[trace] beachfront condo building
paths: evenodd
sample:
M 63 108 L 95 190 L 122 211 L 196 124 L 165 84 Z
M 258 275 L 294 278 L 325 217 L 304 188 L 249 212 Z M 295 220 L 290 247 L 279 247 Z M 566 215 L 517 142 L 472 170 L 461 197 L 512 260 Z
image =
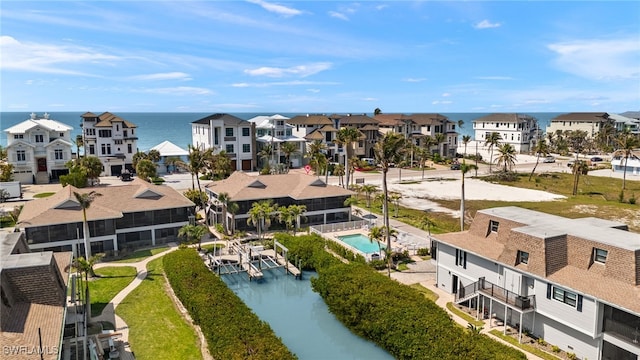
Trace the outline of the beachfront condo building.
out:
M 337 129 L 341 129 L 347 127 L 354 127 L 363 135 L 360 139 L 352 145 L 353 152 L 352 156 L 360 158 L 374 158 L 374 146 L 378 141 L 380 137 L 380 132 L 379 121 L 364 114 L 360 115 L 356 114 L 348 114 L 344 115 L 336 114 L 328 116 L 335 124 Z M 340 151 L 341 155 L 344 155 L 344 147 L 340 147 Z
M 255 127 L 252 123 L 229 114 L 220 113 L 216 113 L 197 120 L 192 123 L 192 145 L 197 148 L 206 149 L 213 149 L 216 154 L 224 151 L 231 161 L 231 168 L 234 170 L 251 171 L 255 170 L 257 166 L 256 159 L 256 148 Z
M 89 112 L 81 114 L 83 134 L 83 142 L 84 152 L 86 156 L 95 156 L 99 158 L 103 166 L 103 171 L 100 176 L 118 176 L 126 169 L 132 172 L 136 172 L 133 168 L 133 155 L 138 151 L 137 144 L 138 137 L 136 125 L 109 112 L 105 112 L 99 115 Z
M 7 132 L 7 157 L 8 163 L 14 166 L 14 180 L 26 184 L 45 184 L 59 179 L 59 175 L 67 175 L 69 171 L 65 164 L 72 159 L 72 151 L 73 145 L 71 137 L 72 127 L 50 118 L 50 114 L 46 113 L 42 116 L 32 113 L 28 119 L 3 131 Z
M 268 116 L 260 115 L 252 118 L 247 121 L 255 125 L 256 147 L 257 154 L 263 153 L 264 149 L 272 148 L 271 158 L 258 158 L 258 164 L 261 169 L 268 164 L 271 169 L 275 169 L 278 164 L 283 164 L 286 168 L 287 155 L 285 143 L 291 143 L 296 150 L 294 153 L 289 154 L 289 168 L 297 168 L 302 166 L 305 152 L 306 152 L 306 139 L 292 135 L 294 126 L 287 123 L 288 117 L 277 114 Z
M 516 329 L 520 340 L 522 333 L 530 334 L 575 355 L 578 359 L 637 360 L 640 355 L 640 234 L 629 232 L 626 224 L 592 217 L 572 219 L 517 207 L 498 207 L 478 211 L 468 231 L 436 235 L 432 236 L 432 250 L 437 266 L 436 281 L 439 289 L 455 295 L 455 303 L 466 304 L 476 310 L 479 318 L 491 318 L 491 326 L 506 324 Z
M 488 146 L 485 146 L 486 141 L 492 133 L 498 133 L 500 136 L 500 144 L 511 144 L 517 153 L 528 153 L 534 148 L 536 143 L 543 135 L 536 118 L 527 114 L 517 113 L 495 113 L 475 119 L 473 123 L 474 134 L 473 141 L 467 144 L 467 149 L 475 152 L 477 142 L 479 152 L 489 153 Z
M 323 151 L 329 161 L 338 161 L 340 150 L 339 146 L 335 141 L 337 137 L 338 129 L 332 120 L 327 116 L 323 114 L 308 114 L 304 115 L 298 115 L 286 121 L 293 126 L 292 131 L 293 136 L 305 139 L 307 143 L 307 148 L 303 151 L 306 153 L 310 143 L 319 142 L 323 144 L 327 148 Z
M 608 113 L 596 112 L 588 112 L 586 113 L 569 113 L 563 114 L 551 119 L 549 126 L 545 129 L 547 134 L 555 134 L 559 131 L 572 131 L 579 130 L 587 132 L 587 138 L 595 138 L 600 131 L 609 127 L 613 130 L 614 126 L 614 120 L 610 118 Z

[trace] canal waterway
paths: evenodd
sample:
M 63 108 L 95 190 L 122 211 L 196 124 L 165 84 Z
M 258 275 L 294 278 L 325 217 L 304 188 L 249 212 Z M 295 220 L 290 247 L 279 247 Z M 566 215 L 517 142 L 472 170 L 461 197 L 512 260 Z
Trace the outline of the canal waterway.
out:
M 292 275 L 285 275 L 282 269 L 265 271 L 263 280 L 249 282 L 246 274 L 224 275 L 222 279 L 263 321 L 267 322 L 288 348 L 302 360 L 348 359 L 389 360 L 394 358 L 375 344 L 352 333 L 330 313 L 327 306 L 319 295 L 311 290 L 310 277 L 316 273 L 304 272 L 302 280 L 296 280 Z

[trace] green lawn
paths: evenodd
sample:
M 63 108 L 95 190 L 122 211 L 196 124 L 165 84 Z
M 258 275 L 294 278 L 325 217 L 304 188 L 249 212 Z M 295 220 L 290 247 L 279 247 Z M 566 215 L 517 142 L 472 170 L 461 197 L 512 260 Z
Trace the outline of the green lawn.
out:
M 132 263 L 144 260 L 146 258 L 154 255 L 164 251 L 168 249 L 168 245 L 163 247 L 161 247 L 150 249 L 138 250 L 128 255 L 122 259 L 114 261 L 120 263 Z
M 434 302 L 436 302 L 439 297 L 437 294 L 423 286 L 419 284 L 414 284 L 409 286 L 421 293 L 428 299 Z
M 475 326 L 484 326 L 484 322 L 480 320 L 476 320 L 476 319 L 465 312 L 457 308 L 453 303 L 450 302 L 446 304 L 446 305 L 449 310 L 469 323 Z
M 495 330 L 491 330 L 489 333 L 527 352 L 535 355 L 543 359 L 548 360 L 556 360 L 560 358 L 549 353 L 541 350 L 532 346 L 525 344 L 520 344 L 514 337 L 504 335 L 501 331 Z
M 129 327 L 129 341 L 132 349 L 135 353 L 137 359 L 142 360 L 151 359 L 155 360 L 192 359 L 202 359 L 196 334 L 192 327 L 184 320 L 165 291 L 167 283 L 163 275 L 162 257 L 147 264 L 148 276 L 116 309 L 116 313 L 123 318 Z
M 92 316 L 96 316 L 100 315 L 105 306 L 111 301 L 111 299 L 129 284 L 136 277 L 136 271 L 135 267 L 125 266 L 127 267 L 107 267 L 96 269 L 95 273 L 99 276 L 93 280 L 90 280 L 89 284 L 91 303 L 91 310 Z
M 43 198 L 51 196 L 55 194 L 55 192 L 42 192 L 44 193 L 40 193 L 33 195 L 33 198 Z

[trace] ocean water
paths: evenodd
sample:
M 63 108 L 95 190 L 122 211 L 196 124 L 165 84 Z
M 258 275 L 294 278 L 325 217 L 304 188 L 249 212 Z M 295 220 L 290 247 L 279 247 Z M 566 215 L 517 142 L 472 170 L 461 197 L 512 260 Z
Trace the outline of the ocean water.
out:
M 138 147 L 140 151 L 146 151 L 166 140 L 186 149 L 188 144 L 192 144 L 191 131 L 191 123 L 212 113 L 188 113 L 184 112 L 170 113 L 165 112 L 155 113 L 129 112 L 114 112 L 114 114 L 137 125 Z M 31 111 L 23 112 L 0 112 L 0 128 L 2 132 L 0 136 L 0 146 L 6 146 L 7 138 L 6 129 L 30 118 Z M 51 119 L 56 120 L 73 127 L 72 139 L 81 133 L 81 115 L 86 112 L 62 112 L 48 111 Z M 452 121 L 462 120 L 464 124 L 462 128 L 458 130 L 461 135 L 473 135 L 473 120 L 485 116 L 491 113 L 440 113 L 446 116 Z M 545 129 L 552 119 L 563 113 L 526 113 L 537 118 L 540 129 Z M 247 120 L 259 115 L 271 115 L 275 113 L 229 113 L 235 116 Z M 301 113 L 279 113 L 287 117 L 293 117 Z M 37 115 L 42 116 L 45 111 L 34 111 Z M 94 111 L 95 114 L 100 114 L 104 111 Z

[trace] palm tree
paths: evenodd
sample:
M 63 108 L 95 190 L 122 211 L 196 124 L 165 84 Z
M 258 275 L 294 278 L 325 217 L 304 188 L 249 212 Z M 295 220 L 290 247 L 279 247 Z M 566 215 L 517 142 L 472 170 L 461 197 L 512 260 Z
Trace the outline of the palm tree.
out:
M 262 159 L 263 163 L 263 168 L 267 167 L 271 168 L 271 166 L 270 161 L 273 155 L 274 151 L 274 150 L 271 144 L 265 144 L 257 154 L 260 159 Z
M 85 259 L 91 259 L 91 251 L 89 237 L 89 228 L 87 218 L 86 211 L 91 205 L 95 198 L 103 195 L 94 191 L 89 191 L 91 192 L 81 194 L 77 192 L 73 192 L 74 196 L 79 204 L 82 210 L 83 214 L 83 231 L 84 239 L 85 255 Z
M 339 130 L 336 139 L 338 143 L 342 144 L 345 150 L 344 159 L 344 165 L 346 169 L 348 166 L 348 160 L 350 157 L 352 143 L 359 141 L 363 136 L 363 135 L 357 128 L 348 126 L 349 127 L 344 127 Z M 346 183 L 344 187 L 347 188 L 349 181 L 349 171 L 346 174 Z
M 286 142 L 280 145 L 280 150 L 285 156 L 287 173 L 289 171 L 291 162 L 291 155 L 295 155 L 300 153 L 298 144 L 293 142 Z
M 379 250 L 379 254 L 380 253 L 382 252 L 381 247 L 381 241 L 384 239 L 385 235 L 384 227 L 382 226 L 373 226 L 369 231 L 369 232 L 368 236 L 371 243 L 372 243 L 376 242 L 378 246 Z
M 491 173 L 492 169 L 493 157 L 493 150 L 495 146 L 499 145 L 500 141 L 501 139 L 502 141 L 501 135 L 497 132 L 492 132 L 486 137 L 484 146 L 489 146 L 490 152 L 490 159 L 489 163 L 490 167 L 489 172 Z
M 197 181 L 198 190 L 201 190 L 199 175 L 206 166 L 205 158 L 206 159 L 204 148 L 193 146 L 189 144 L 188 149 L 189 153 L 188 158 L 189 163 L 188 164 L 189 172 L 191 173 L 192 181 L 192 189 L 195 189 L 194 180 L 194 175 Z
M 103 165 L 99 158 L 95 156 L 86 156 L 79 160 L 80 165 L 86 172 L 87 178 L 92 180 L 98 179 L 102 171 Z
M 394 217 L 398 217 L 399 215 L 399 202 L 402 197 L 401 194 L 397 193 L 391 193 L 393 194 L 389 195 L 389 199 L 391 200 L 394 205 L 395 215 Z
M 225 235 L 228 235 L 227 216 L 227 211 L 228 205 L 230 201 L 230 196 L 229 194 L 225 192 L 221 192 L 217 197 L 217 201 L 222 205 L 222 218 L 223 230 Z
M 442 148 L 441 144 L 445 142 L 446 141 L 446 137 L 445 134 L 441 133 L 436 133 L 435 136 L 435 141 L 438 147 L 438 154 L 441 156 L 443 156 L 442 152 Z
M 396 163 L 401 159 L 402 153 L 405 148 L 404 143 L 406 140 L 402 135 L 394 132 L 388 132 L 374 145 L 374 154 L 376 159 L 382 170 L 382 189 L 384 198 L 383 205 L 384 226 L 389 227 L 388 198 L 387 176 L 391 163 Z M 391 249 L 391 238 L 389 233 L 387 231 L 387 248 Z M 388 274 L 390 278 L 391 260 L 390 258 L 388 261 Z
M 344 204 L 344 206 L 348 206 L 351 207 L 354 205 L 358 205 L 359 201 L 360 200 L 356 197 L 358 196 L 351 195 L 349 198 L 345 199 Z M 360 209 L 354 209 L 353 211 L 354 213 L 359 212 L 361 213 Z M 350 216 L 349 221 L 351 221 L 351 213 L 350 211 Z M 358 214 L 355 215 L 359 216 Z
M 198 243 L 198 250 L 201 250 L 201 242 L 204 235 L 208 233 L 208 228 L 203 225 L 197 225 L 187 224 L 180 228 L 178 233 L 178 237 L 183 238 L 187 241 L 186 242 L 191 244 L 197 241 Z
M 587 132 L 580 130 L 573 130 L 566 133 L 566 140 L 567 140 L 572 152 L 575 152 L 576 155 L 574 165 L 572 170 L 574 175 L 573 191 L 572 194 L 577 196 L 579 177 L 582 172 L 581 165 L 579 159 L 579 154 L 583 152 L 586 147 L 587 139 Z
M 180 168 L 184 168 L 186 164 L 182 161 L 180 157 L 176 156 L 170 156 L 166 158 L 165 157 L 164 164 L 167 168 L 167 172 L 169 172 L 172 166 L 174 170 L 178 170 Z
M 617 139 L 618 152 L 624 154 L 623 184 L 622 189 L 625 190 L 626 188 L 626 181 L 627 163 L 628 159 L 631 155 L 633 150 L 640 145 L 640 142 L 636 136 L 630 132 L 629 128 L 625 128 L 619 135 Z
M 529 181 L 531 181 L 531 179 L 539 163 L 539 159 L 541 155 L 546 156 L 549 154 L 549 148 L 547 144 L 545 139 L 539 139 L 539 140 L 536 144 L 533 150 L 536 155 L 536 162 L 529 177 Z
M 235 232 L 235 216 L 239 210 L 239 205 L 235 202 L 229 202 L 227 205 L 227 212 L 231 214 L 231 234 L 233 235 Z
M 299 225 L 299 220 L 304 216 L 302 216 L 306 211 L 306 205 L 299 205 L 293 204 L 286 207 L 282 206 L 278 208 L 278 219 L 281 223 L 285 223 L 287 230 L 293 229 L 293 234 L 295 237 L 296 231 Z
M 375 108 L 374 111 L 374 116 L 377 115 L 381 114 L 382 112 L 380 108 Z
M 266 231 L 271 224 L 271 220 L 274 210 L 278 208 L 277 204 L 273 204 L 272 200 L 268 199 L 253 203 L 251 208 L 248 213 L 249 217 L 246 224 L 255 226 L 257 230 L 259 239 L 262 239 L 263 230 Z
M 376 185 L 368 184 L 364 184 L 366 185 L 362 185 L 361 190 L 365 193 L 367 201 L 367 207 L 370 208 L 371 206 L 371 194 L 372 194 L 378 190 L 377 186 Z
M 465 177 L 466 173 L 472 170 L 477 168 L 477 166 L 473 164 L 467 164 L 463 162 L 460 167 L 461 173 L 461 191 L 460 214 L 460 231 L 464 231 L 465 202 Z
M 146 159 L 141 159 L 143 160 L 138 161 L 136 168 L 136 172 L 138 175 L 138 177 L 146 181 L 149 181 L 157 176 L 157 168 L 155 164 L 150 160 Z
M 463 135 L 462 137 L 462 141 L 464 145 L 464 151 L 463 162 L 464 164 L 467 154 L 467 146 L 471 139 L 471 136 L 469 135 Z
M 345 174 L 345 168 L 343 164 L 336 164 L 334 168 L 334 175 L 339 177 L 339 184 L 341 185 L 345 184 L 346 186 L 346 182 L 342 181 L 344 180 L 343 178 Z
M 503 144 L 499 145 L 498 150 L 499 155 L 496 159 L 496 165 L 503 165 L 503 171 L 506 172 L 512 168 L 515 164 L 516 160 L 516 150 L 512 145 L 508 143 Z
M 314 171 L 319 178 L 320 172 L 321 168 L 325 165 L 326 161 L 326 157 L 323 152 L 326 150 L 326 144 L 319 140 L 316 140 L 309 144 L 307 152 L 305 155 L 309 160 L 310 165 L 314 168 Z

